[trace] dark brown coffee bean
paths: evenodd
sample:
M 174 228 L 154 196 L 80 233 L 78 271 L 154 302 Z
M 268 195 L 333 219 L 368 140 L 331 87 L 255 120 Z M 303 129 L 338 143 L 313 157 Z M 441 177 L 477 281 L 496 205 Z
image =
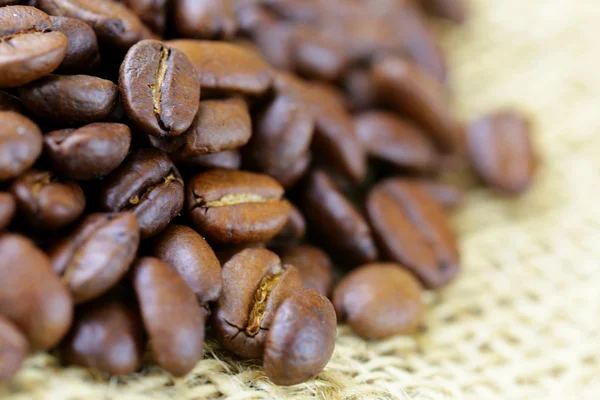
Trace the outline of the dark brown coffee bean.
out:
M 343 82 L 342 84 L 345 90 L 346 107 L 355 112 L 375 108 L 378 104 L 378 98 L 373 77 L 369 70 L 361 68 L 353 68 L 346 72 L 343 77 Z
M 312 157 L 311 153 L 308 153 L 299 158 L 284 171 L 279 174 L 277 178 L 284 187 L 291 188 L 295 186 L 305 175 L 309 170 L 312 161 Z
M 183 37 L 187 37 L 197 39 L 214 39 L 219 38 L 226 39 L 230 39 L 234 37 L 237 30 L 237 22 L 234 7 L 235 0 L 175 0 L 173 6 L 175 19 L 174 23 L 177 33 Z
M 247 243 L 249 244 L 235 245 L 228 245 L 218 246 L 214 248 L 215 253 L 221 265 L 223 265 L 227 262 L 234 256 L 239 253 L 247 249 L 267 249 L 266 243 Z
M 457 23 L 464 23 L 467 17 L 467 8 L 465 2 L 462 0 L 420 0 L 419 3 L 426 11 L 433 15 L 447 19 Z
M 509 194 L 521 193 L 530 186 L 535 171 L 536 163 L 531 137 L 531 130 L 529 121 L 518 113 L 510 111 L 498 111 L 477 120 L 470 125 L 467 132 L 467 143 L 469 155 L 476 170 L 485 183 Z
M 0 91 L 0 111 L 10 111 L 23 114 L 25 110 L 21 102 L 17 97 L 5 92 Z
M 114 376 L 125 375 L 135 372 L 141 365 L 144 347 L 144 335 L 140 317 L 130 308 L 118 300 L 104 296 L 82 306 L 76 310 L 73 326 L 69 334 L 62 344 L 62 351 L 67 361 L 72 364 L 95 369 Z
M 168 9 L 170 1 L 168 0 L 121 0 L 124 4 L 140 18 L 143 23 L 155 32 L 161 34 L 163 33 L 165 29 Z
M 457 186 L 449 184 L 432 181 L 417 181 L 416 183 L 423 189 L 436 201 L 443 207 L 447 209 L 452 209 L 458 207 L 463 202 L 464 192 Z
M 177 169 L 166 154 L 158 150 L 152 149 L 139 149 L 132 152 L 115 172 L 108 177 L 100 195 L 100 206 L 107 211 L 130 211 L 134 213 L 138 220 L 142 239 L 153 236 L 163 230 L 177 215 L 182 209 L 184 202 L 184 187 L 182 179 Z
M 55 31 L 61 32 L 68 38 L 68 45 L 65 57 L 57 70 L 58 73 L 72 74 L 85 72 L 96 68 L 100 61 L 100 55 L 96 35 L 93 29 L 89 25 L 84 22 L 74 18 L 50 16 Z
M 36 116 L 64 124 L 83 124 L 98 121 L 106 118 L 115 107 L 118 99 L 118 87 L 110 81 L 95 77 L 83 75 L 62 76 L 51 75 L 19 88 L 19 97 L 25 106 Z
M 196 296 L 200 305 L 208 311 L 208 303 L 216 301 L 221 294 L 222 286 L 221 266 L 214 252 L 204 238 L 187 226 L 173 224 L 166 228 L 153 242 L 151 250 L 151 255 L 166 263 L 178 273 L 188 284 Z
M 315 290 L 324 296 L 328 296 L 331 291 L 333 276 L 331 260 L 325 252 L 316 247 L 308 245 L 299 245 L 281 248 L 278 252 L 279 256 L 284 264 L 292 265 L 297 268 L 302 277 L 304 288 Z
M 0 237 L 0 298 L 0 314 L 11 320 L 28 339 L 31 350 L 47 349 L 56 345 L 67 332 L 72 320 L 73 304 L 68 292 L 59 279 L 52 271 L 48 257 L 28 239 L 22 236 L 14 234 L 5 234 Z
M 347 60 L 345 50 L 340 40 L 335 40 L 336 36 L 328 36 L 313 28 L 307 27 L 300 27 L 295 30 L 294 35 L 292 40 L 294 65 L 295 69 L 300 75 L 312 78 L 330 81 L 334 80 L 340 76 L 347 64 Z
M 299 273 L 294 267 L 283 265 L 277 255 L 265 249 L 246 249 L 232 257 L 228 262 L 223 265 L 223 291 L 214 310 L 212 324 L 216 337 L 224 348 L 243 358 L 262 359 L 267 333 L 270 328 L 276 311 L 282 302 L 293 293 L 301 289 L 302 283 Z
M 359 335 L 365 338 L 381 339 L 398 334 L 412 333 L 419 327 L 424 311 L 424 306 L 422 298 L 422 288 L 419 282 L 408 272 L 404 270 L 401 265 L 390 263 L 376 263 L 363 266 L 347 274 L 334 290 L 333 301 L 338 318 L 349 325 Z
M 427 172 L 437 169 L 439 162 L 439 157 L 434 145 L 423 131 L 408 121 L 404 120 L 392 113 L 379 111 L 369 111 L 356 115 L 355 120 L 356 131 L 363 145 L 371 157 L 384 161 L 396 167 L 417 171 Z
M 401 264 L 417 276 L 424 284 L 426 288 L 438 288 L 446 284 L 455 277 L 459 270 L 459 254 L 455 236 L 451 229 L 445 212 L 435 200 L 417 184 L 402 179 L 387 179 L 372 188 L 366 200 L 366 207 L 371 225 L 380 245 L 384 258 Z
M 122 278 L 129 268 L 136 254 L 140 239 L 139 230 L 135 216 L 131 213 L 111 213 L 103 214 L 99 213 L 87 216 L 71 234 L 61 239 L 50 251 L 53 271 L 61 275 L 63 283 L 69 288 L 76 303 L 81 303 L 94 298 L 106 292 Z
M 228 150 L 210 154 L 185 156 L 178 153 L 173 153 L 171 157 L 175 163 L 191 166 L 195 166 L 207 169 L 239 169 L 241 165 L 241 156 L 240 151 L 236 149 L 237 150 Z
M 192 224 L 197 231 L 210 240 L 222 243 L 238 244 L 267 241 L 273 237 L 282 229 L 286 222 L 289 210 L 289 204 L 282 200 L 284 190 L 277 182 L 268 176 L 244 171 L 227 170 L 221 169 L 201 173 L 193 177 L 187 185 L 187 207 L 189 211 Z
M 16 208 L 16 202 L 14 197 L 10 193 L 0 192 L 0 231 L 3 231 L 9 224 L 12 220 L 15 214 Z
M 191 289 L 181 277 L 165 263 L 155 258 L 147 257 L 137 261 L 133 269 L 133 283 L 146 330 L 149 336 L 152 353 L 158 364 L 168 372 L 176 376 L 182 376 L 188 373 L 203 356 L 203 347 L 205 327 L 205 318 Z
M 165 46 L 160 42 L 155 40 L 144 40 L 134 45 L 127 53 L 120 68 L 119 85 L 125 109 L 132 122 L 147 134 L 160 137 L 179 135 L 189 128 L 198 110 L 200 95 L 200 82 L 193 66 L 186 56 L 178 50 Z
M 19 215 L 25 218 L 29 224 L 37 228 L 54 230 L 65 226 L 77 220 L 82 214 L 85 208 L 86 200 L 82 189 L 76 182 L 59 180 L 52 172 L 32 169 L 21 175 L 11 184 L 11 192 L 16 200 Z
M 278 243 L 284 243 L 291 242 L 299 240 L 303 238 L 306 232 L 306 222 L 303 215 L 297 207 L 291 203 L 289 203 L 290 207 L 287 221 L 283 228 L 272 240 L 273 242 Z
M 7 111 L 0 111 L 0 125 L 2 128 L 0 131 L 0 181 L 12 179 L 31 167 L 42 152 L 42 135 L 40 129 L 34 122 L 18 113 Z
M 293 385 L 304 382 L 314 377 L 324 369 L 334 352 L 336 333 L 336 315 L 333 307 L 329 300 L 313 290 L 303 290 L 293 294 L 284 301 L 276 312 L 267 336 L 263 361 L 265 373 L 275 385 Z
M 304 215 L 307 220 L 310 232 L 316 235 L 323 244 L 345 263 L 355 265 L 377 260 L 378 254 L 377 249 L 368 224 L 352 203 L 341 193 L 327 174 L 320 170 L 316 170 L 309 177 L 303 192 L 301 206 Z
M 0 7 L 0 87 L 17 87 L 40 78 L 54 71 L 61 63 L 67 50 L 67 37 L 60 32 L 54 32 L 49 16 L 43 12 L 32 7 L 19 6 Z
M 258 95 L 263 93 L 271 86 L 271 70 L 268 64 L 253 52 L 241 46 L 223 42 L 191 40 L 175 40 L 165 42 L 168 46 L 178 49 L 188 57 L 196 69 L 203 89 L 209 89 L 221 93 L 229 93 L 234 92 L 252 95 Z
M 443 150 L 450 150 L 455 147 L 460 126 L 453 117 L 442 86 L 412 63 L 397 57 L 387 57 L 377 62 L 373 68 L 373 77 L 380 98 L 387 102 L 399 112 L 408 116 L 424 128 Z
M 59 172 L 72 179 L 81 180 L 95 179 L 106 175 L 119 166 L 126 156 L 131 142 L 131 131 L 126 125 L 118 123 L 93 123 L 77 129 L 66 129 L 50 132 L 44 136 L 45 150 L 54 168 Z
M 49 14 L 56 16 L 70 17 L 84 21 L 93 28 L 100 42 L 108 47 L 115 47 L 119 49 L 126 50 L 134 44 L 141 40 L 151 38 L 152 34 L 143 24 L 140 20 L 133 12 L 123 5 L 115 2 L 103 0 L 38 0 L 38 7 Z
M 3 360 L 0 364 L 0 383 L 7 382 L 19 369 L 27 356 L 28 350 L 28 345 L 25 337 L 12 322 L 0 315 L 0 360 Z

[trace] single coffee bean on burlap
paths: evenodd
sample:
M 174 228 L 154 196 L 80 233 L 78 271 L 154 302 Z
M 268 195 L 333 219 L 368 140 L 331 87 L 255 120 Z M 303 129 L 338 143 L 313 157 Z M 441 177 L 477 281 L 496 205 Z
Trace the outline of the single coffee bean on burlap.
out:
M 96 69 L 100 61 L 100 56 L 96 34 L 92 28 L 86 23 L 78 19 L 65 17 L 50 16 L 55 31 L 61 32 L 68 38 L 68 47 L 64 59 L 56 71 L 58 73 L 69 74 L 84 73 L 88 71 Z
M 324 251 L 317 247 L 310 245 L 297 245 L 295 246 L 289 246 L 275 249 L 281 258 L 282 263 L 292 265 L 298 269 L 302 278 L 304 288 L 315 290 L 324 296 L 330 295 L 333 279 L 333 270 L 332 263 L 328 255 Z
M 3 360 L 0 364 L 0 383 L 7 382 L 20 368 L 28 353 L 28 347 L 27 339 L 11 321 L 0 315 L 0 360 Z
M 31 167 L 40 155 L 42 151 L 42 134 L 39 128 L 34 122 L 20 114 L 10 111 L 0 111 L 0 124 L 2 128 L 0 131 L 0 181 L 8 180 L 14 178 Z
M 221 39 L 230 40 L 235 36 L 237 29 L 236 7 L 237 5 L 235 1 L 229 0 L 213 1 L 215 0 L 175 0 L 173 3 L 174 15 L 174 26 L 178 34 L 182 36 L 197 39 Z
M 171 2 L 168 0 L 121 0 L 124 4 L 140 18 L 142 22 L 154 32 L 158 34 L 162 34 L 166 28 L 168 9 Z

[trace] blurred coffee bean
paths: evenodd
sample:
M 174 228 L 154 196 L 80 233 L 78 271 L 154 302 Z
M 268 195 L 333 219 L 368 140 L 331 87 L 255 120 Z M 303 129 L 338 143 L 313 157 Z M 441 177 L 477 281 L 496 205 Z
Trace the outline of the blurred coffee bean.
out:
M 292 53 L 294 69 L 300 75 L 311 78 L 331 81 L 337 78 L 341 75 L 347 64 L 347 60 L 343 45 L 339 40 L 335 40 L 335 36 L 326 36 L 317 30 L 306 27 L 295 28 L 292 41 Z
M 298 269 L 302 278 L 304 288 L 315 290 L 324 296 L 328 296 L 331 291 L 333 276 L 331 260 L 326 253 L 317 247 L 309 245 L 287 246 L 277 250 L 277 252 L 281 258 L 282 263 L 292 265 Z
M 345 91 L 346 108 L 354 112 L 370 109 L 376 107 L 378 104 L 378 97 L 376 91 L 375 83 L 372 75 L 369 70 L 362 68 L 353 68 L 346 72 L 342 78 L 342 85 Z
M 95 69 L 100 61 L 100 56 L 96 34 L 92 28 L 84 22 L 74 18 L 50 16 L 55 31 L 61 32 L 67 37 L 68 41 L 67 51 L 63 60 L 56 72 L 65 74 L 82 73 Z
M 124 4 L 140 18 L 143 23 L 153 31 L 159 34 L 163 33 L 165 29 L 168 10 L 171 0 L 121 0 Z
M 277 244 L 286 243 L 296 241 L 301 239 L 304 237 L 306 230 L 306 222 L 300 210 L 293 204 L 289 202 L 289 212 L 287 221 L 283 228 L 271 241 Z
M 13 323 L 1 315 L 0 316 L 0 360 L 3 360 L 0 364 L 0 383 L 7 382 L 19 369 L 27 356 L 28 350 L 28 345 L 25 337 Z
M 14 197 L 10 193 L 0 192 L 0 231 L 4 230 L 9 224 L 13 218 L 15 214 L 16 208 L 16 202 Z
M 0 131 L 0 181 L 8 180 L 14 178 L 31 167 L 42 152 L 42 135 L 40 129 L 34 122 L 20 114 L 10 111 L 0 111 L 0 125 L 2 128 Z
M 229 39 L 233 38 L 237 30 L 237 22 L 235 12 L 235 6 L 236 0 L 173 0 L 174 26 L 177 33 L 183 37 L 187 37 L 197 39 Z
M 6 92 L 0 91 L 0 111 L 10 111 L 23 114 L 25 110 L 21 102 L 17 97 L 10 94 Z
M 423 189 L 435 200 L 446 209 L 452 209 L 457 207 L 462 203 L 464 196 L 464 192 L 457 186 L 439 182 L 422 180 L 414 182 Z
M 239 169 L 241 165 L 241 156 L 240 151 L 236 149 L 237 150 L 226 150 L 211 154 L 183 156 L 178 153 L 171 154 L 171 157 L 174 162 L 179 165 L 183 165 L 208 169 Z
M 448 19 L 456 23 L 464 23 L 467 17 L 467 8 L 464 0 L 419 0 L 419 2 L 424 9 L 432 15 Z

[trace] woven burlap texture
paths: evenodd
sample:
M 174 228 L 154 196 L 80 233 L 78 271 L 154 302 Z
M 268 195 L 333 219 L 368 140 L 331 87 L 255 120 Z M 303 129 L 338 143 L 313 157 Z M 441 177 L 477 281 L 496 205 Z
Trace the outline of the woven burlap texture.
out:
M 325 371 L 312 381 L 288 389 L 271 385 L 257 366 L 236 362 L 209 344 L 206 357 L 187 378 L 173 379 L 153 367 L 131 377 L 106 381 L 80 368 L 61 368 L 51 355 L 42 354 L 31 357 L 15 379 L 0 390 L 0 399 L 70 399 L 185 400 L 211 398 L 256 399 L 600 399 L 600 151 L 600 50 L 600 0 L 471 0 L 472 19 L 464 28 L 441 26 L 452 72 L 457 112 L 466 119 L 499 106 L 518 106 L 534 115 L 540 164 L 534 188 L 523 197 L 508 200 L 489 190 L 475 188 L 453 220 L 460 234 L 464 268 L 456 282 L 442 292 L 426 294 L 429 305 L 423 332 L 416 336 L 369 342 L 354 336 L 347 327 L 340 327 L 335 354 Z

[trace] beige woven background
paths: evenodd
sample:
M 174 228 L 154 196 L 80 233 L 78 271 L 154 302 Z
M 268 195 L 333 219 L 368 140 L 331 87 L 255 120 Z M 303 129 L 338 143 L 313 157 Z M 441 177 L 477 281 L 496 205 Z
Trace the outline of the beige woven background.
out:
M 430 304 L 425 331 L 415 337 L 400 337 L 378 342 L 365 342 L 341 326 L 334 357 L 319 378 L 294 388 L 278 388 L 268 383 L 257 366 L 237 363 L 209 347 L 206 357 L 186 379 L 173 380 L 155 368 L 125 379 L 104 380 L 78 368 L 61 369 L 53 357 L 36 354 L 11 384 L 0 389 L 0 399 L 105 399 L 158 400 L 218 398 L 249 399 L 600 399 L 600 144 L 600 0 L 471 0 L 473 19 L 464 29 L 441 27 L 453 69 L 457 111 L 466 118 L 498 106 L 517 105 L 535 115 L 541 166 L 534 189 L 520 199 L 503 199 L 483 188 L 471 192 L 463 209 L 454 217 L 462 242 L 464 269 L 458 281 L 441 293 L 427 295 Z

